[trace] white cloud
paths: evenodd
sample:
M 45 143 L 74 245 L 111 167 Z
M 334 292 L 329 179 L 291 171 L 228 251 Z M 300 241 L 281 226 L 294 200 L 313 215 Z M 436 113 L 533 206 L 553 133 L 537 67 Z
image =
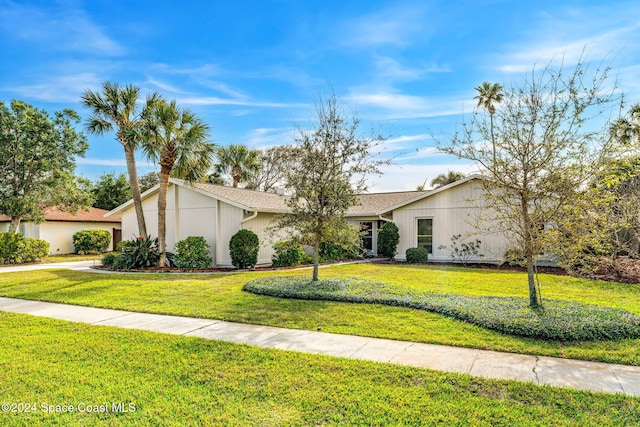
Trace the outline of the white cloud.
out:
M 0 11 L 0 29 L 4 30 L 4 37 L 13 37 L 45 44 L 48 50 L 84 52 L 92 55 L 117 56 L 122 55 L 126 52 L 122 46 L 106 34 L 103 27 L 97 24 L 81 9 L 53 7 L 49 9 L 25 6 L 8 1 Z
M 78 157 L 80 158 L 76 158 L 76 163 L 80 165 L 99 166 L 123 167 L 127 166 L 125 158 L 119 159 L 106 159 L 86 158 L 82 158 Z M 151 162 L 147 161 L 143 161 L 137 160 L 135 164 L 139 167 L 152 167 L 155 165 Z
M 625 58 L 631 54 L 636 54 L 640 51 L 637 41 L 640 36 L 640 25 L 637 20 L 640 9 L 635 3 L 624 6 L 583 8 L 579 10 L 573 9 L 558 9 L 552 15 L 543 15 L 533 18 L 523 38 L 514 40 L 506 46 L 506 53 L 492 59 L 498 70 L 507 73 L 529 72 L 536 63 L 540 67 L 563 60 L 565 64 L 577 63 L 580 59 L 596 62 L 604 61 L 605 64 L 615 58 L 624 62 Z M 625 9 L 625 13 L 620 13 L 621 8 Z
M 403 46 L 413 42 L 415 34 L 420 33 L 422 38 L 426 38 L 425 30 L 431 28 L 425 18 L 426 9 L 424 5 L 418 4 L 401 6 L 395 2 L 391 8 L 375 11 L 369 14 L 343 22 L 339 26 L 336 33 L 341 43 L 346 45 L 365 48 L 387 45 L 396 46 Z
M 369 192 L 376 192 L 401 191 L 409 191 L 416 190 L 416 187 L 426 182 L 426 188 L 430 188 L 430 181 L 440 174 L 445 173 L 451 170 L 462 172 L 468 175 L 477 172 L 477 167 L 460 162 L 458 163 L 451 163 L 415 165 L 397 164 L 386 166 L 382 168 L 383 175 L 379 177 L 373 176 L 369 178 Z
M 81 73 L 79 74 L 52 76 L 47 76 L 42 78 L 43 81 L 29 85 L 20 85 L 5 87 L 2 88 L 3 91 L 14 93 L 23 98 L 31 99 L 56 103 L 78 103 L 81 95 L 85 89 L 90 88 L 99 87 L 101 79 L 93 73 Z

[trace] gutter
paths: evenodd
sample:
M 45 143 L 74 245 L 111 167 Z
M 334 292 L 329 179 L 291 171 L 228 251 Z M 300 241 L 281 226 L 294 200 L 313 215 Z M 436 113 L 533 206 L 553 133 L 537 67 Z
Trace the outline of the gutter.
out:
M 241 221 L 241 225 L 257 217 L 258 213 L 258 212 L 256 209 L 250 216 L 246 218 Z

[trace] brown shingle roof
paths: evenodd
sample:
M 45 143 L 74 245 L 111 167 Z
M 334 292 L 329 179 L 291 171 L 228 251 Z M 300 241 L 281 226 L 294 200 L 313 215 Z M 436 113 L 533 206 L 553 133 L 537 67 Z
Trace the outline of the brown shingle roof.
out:
M 195 188 L 205 192 L 211 194 L 224 201 L 229 201 L 233 204 L 240 205 L 244 208 L 254 211 L 282 213 L 288 212 L 288 209 L 282 196 L 277 194 L 237 188 L 211 184 L 201 183 L 188 184 L 181 180 L 173 179 L 170 181 L 178 183 L 188 188 Z
M 360 205 L 352 206 L 347 212 L 347 216 L 379 215 L 383 213 L 388 212 L 391 207 L 405 202 L 414 198 L 418 197 L 427 193 L 423 191 L 409 191 L 405 192 L 376 193 L 366 194 L 359 195 Z
M 82 222 L 98 222 L 121 223 L 121 217 L 117 215 L 106 218 L 103 216 L 109 211 L 92 207 L 89 211 L 80 210 L 75 215 L 61 210 L 57 207 L 49 207 L 44 209 L 43 213 L 46 221 Z M 10 221 L 10 217 L 4 215 L 0 215 L 0 222 L 5 222 Z

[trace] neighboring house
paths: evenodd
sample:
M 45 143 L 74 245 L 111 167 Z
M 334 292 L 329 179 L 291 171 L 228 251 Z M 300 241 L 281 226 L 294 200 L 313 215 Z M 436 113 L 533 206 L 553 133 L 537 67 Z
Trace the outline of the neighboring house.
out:
M 345 216 L 350 223 L 361 226 L 367 233 L 363 238 L 363 245 L 375 254 L 377 249 L 377 232 L 385 221 L 394 221 L 399 228 L 400 240 L 396 259 L 404 261 L 406 249 L 419 246 L 427 247 L 433 261 L 451 261 L 450 250 L 438 248 L 443 245 L 450 246 L 452 236 L 460 234 L 472 241 L 478 238 L 482 241 L 481 253 L 484 257 L 469 261 L 499 262 L 506 246 L 504 238 L 496 235 L 479 236 L 475 225 L 481 209 L 474 201 L 482 196 L 483 188 L 477 174 L 431 191 L 418 191 L 364 194 L 359 197 L 362 204 L 352 207 Z M 274 253 L 272 245 L 283 236 L 273 236 L 269 229 L 275 215 L 289 212 L 282 195 L 201 183 L 188 184 L 181 180 L 171 178 L 167 196 L 167 248 L 171 252 L 177 242 L 189 236 L 203 236 L 211 247 L 210 251 L 216 266 L 224 267 L 231 266 L 231 259 L 228 248 L 230 238 L 243 227 L 257 233 L 261 243 L 258 264 L 269 264 Z M 122 215 L 123 239 L 133 239 L 138 233 L 133 201 L 129 201 L 106 215 Z M 143 209 L 150 234 L 157 235 L 157 208 L 158 190 L 157 186 L 143 193 Z
M 50 243 L 50 255 L 75 253 L 72 236 L 79 231 L 89 229 L 103 229 L 109 231 L 112 236 L 112 243 L 108 250 L 113 250 L 115 239 L 115 245 L 120 240 L 121 218 L 116 214 L 106 219 L 105 215 L 108 211 L 91 207 L 89 211 L 78 211 L 75 215 L 60 210 L 56 207 L 48 207 L 43 212 L 45 221 L 39 224 L 29 221 L 21 221 L 18 231 L 27 237 L 40 238 Z M 10 223 L 10 217 L 0 214 L 0 231 L 8 231 Z

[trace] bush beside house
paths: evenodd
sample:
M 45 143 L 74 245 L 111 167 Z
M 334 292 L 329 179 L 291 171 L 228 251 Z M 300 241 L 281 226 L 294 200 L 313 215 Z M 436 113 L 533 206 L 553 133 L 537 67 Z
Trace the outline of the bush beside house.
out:
M 0 264 L 18 264 L 38 261 L 48 255 L 50 247 L 49 243 L 41 239 L 33 238 L 26 238 L 22 233 L 16 233 L 0 232 Z
M 88 229 L 86 230 L 82 230 L 74 234 L 72 238 L 75 250 L 76 253 L 81 255 L 90 254 L 96 254 L 103 253 L 107 251 L 111 242 L 111 234 L 109 231 L 102 229 Z
M 406 250 L 406 259 L 407 263 L 414 264 L 426 264 L 428 260 L 428 253 L 427 249 L 420 247 L 410 248 Z
M 175 247 L 175 263 L 177 267 L 184 268 L 205 268 L 210 267 L 212 263 L 212 259 L 209 253 L 209 245 L 203 236 L 190 236 L 185 239 L 177 243 Z
M 259 247 L 259 240 L 257 235 L 251 231 L 246 229 L 242 229 L 233 235 L 229 243 L 229 247 L 232 264 L 237 268 L 241 269 L 252 268 L 257 264 Z
M 378 254 L 387 257 L 392 258 L 396 255 L 397 251 L 397 247 L 399 243 L 400 238 L 399 234 L 399 230 L 395 223 L 391 222 L 385 222 L 379 230 L 378 235 Z

